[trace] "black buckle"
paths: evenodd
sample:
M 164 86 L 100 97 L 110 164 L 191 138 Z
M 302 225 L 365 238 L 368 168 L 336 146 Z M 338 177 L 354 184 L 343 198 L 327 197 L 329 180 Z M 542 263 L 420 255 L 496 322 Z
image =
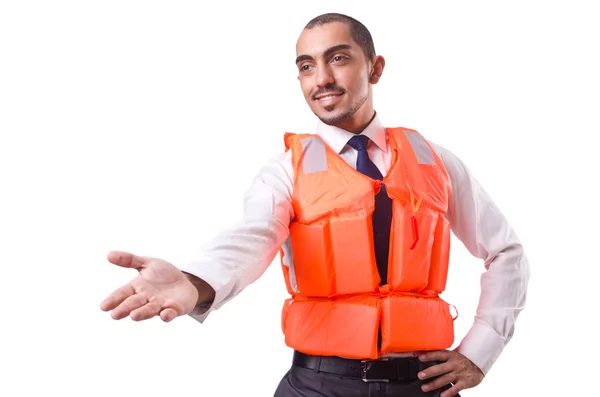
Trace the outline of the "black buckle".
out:
M 390 380 L 388 379 L 373 378 L 369 378 L 368 373 L 369 372 L 368 363 L 375 363 L 377 362 L 373 360 L 361 360 L 361 377 L 364 383 L 365 382 L 390 382 Z M 387 361 L 387 358 L 378 360 L 377 361 Z

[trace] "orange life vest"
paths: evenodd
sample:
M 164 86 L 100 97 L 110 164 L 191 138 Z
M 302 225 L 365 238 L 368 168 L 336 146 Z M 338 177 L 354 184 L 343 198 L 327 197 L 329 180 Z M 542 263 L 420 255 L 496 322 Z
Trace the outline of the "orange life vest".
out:
M 404 128 L 388 128 L 387 132 L 392 158 L 391 168 L 382 181 L 373 180 L 352 168 L 317 135 L 285 133 L 286 151 L 290 149 L 295 174 L 292 200 L 295 216 L 290 226 L 291 252 L 281 251 L 282 267 L 290 298 L 285 301 L 282 313 L 282 327 L 288 347 L 307 354 L 367 359 L 374 359 L 389 353 L 450 348 L 454 340 L 453 320 L 448 304 L 438 296 L 445 289 L 450 251 L 450 227 L 446 218 L 450 189 L 449 179 L 444 165 L 426 140 L 416 131 Z M 371 217 L 374 207 L 374 198 L 383 183 L 393 203 L 393 213 L 388 270 L 388 284 L 381 286 L 375 259 Z M 381 343 L 378 347 L 378 334 L 381 329 Z

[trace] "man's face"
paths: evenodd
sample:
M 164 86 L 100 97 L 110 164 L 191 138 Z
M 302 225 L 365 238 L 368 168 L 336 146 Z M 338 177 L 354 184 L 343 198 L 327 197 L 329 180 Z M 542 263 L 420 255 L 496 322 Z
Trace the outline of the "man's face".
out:
M 299 73 L 299 79 L 304 97 L 313 113 L 326 124 L 338 126 L 343 128 L 349 124 L 354 124 L 352 117 L 363 114 L 370 119 L 373 113 L 370 92 L 369 76 L 371 71 L 371 66 L 361 48 L 352 40 L 349 24 L 338 22 L 332 22 L 310 29 L 305 29 L 299 37 L 296 48 L 297 62 Z M 360 109 L 369 100 L 366 106 L 372 109 Z

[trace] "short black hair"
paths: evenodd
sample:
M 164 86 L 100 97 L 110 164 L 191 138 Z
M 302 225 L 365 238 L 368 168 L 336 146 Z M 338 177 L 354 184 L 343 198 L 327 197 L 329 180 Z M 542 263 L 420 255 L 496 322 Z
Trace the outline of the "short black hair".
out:
M 341 22 L 349 24 L 351 32 L 352 39 L 360 46 L 368 60 L 371 60 L 376 54 L 373 39 L 368 29 L 359 21 L 349 16 L 337 13 L 326 13 L 313 18 L 305 27 L 305 29 L 310 29 L 314 27 L 323 25 L 332 22 Z

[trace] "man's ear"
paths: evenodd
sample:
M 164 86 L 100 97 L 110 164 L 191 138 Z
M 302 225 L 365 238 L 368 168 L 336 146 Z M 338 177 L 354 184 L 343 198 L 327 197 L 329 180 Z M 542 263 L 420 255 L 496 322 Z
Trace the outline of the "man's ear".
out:
M 373 84 L 377 84 L 382 76 L 385 65 L 385 59 L 381 56 L 375 56 L 372 61 L 372 65 L 371 72 L 369 78 L 369 83 Z

